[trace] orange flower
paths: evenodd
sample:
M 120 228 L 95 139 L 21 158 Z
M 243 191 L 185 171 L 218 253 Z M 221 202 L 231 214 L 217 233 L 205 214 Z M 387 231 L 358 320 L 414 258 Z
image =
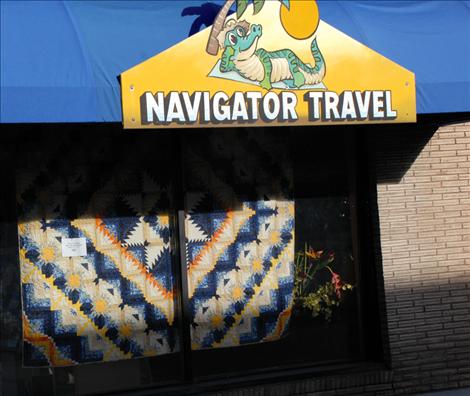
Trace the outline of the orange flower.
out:
M 308 256 L 307 257 L 314 259 L 318 259 L 322 256 L 323 252 L 322 250 L 318 251 L 313 250 L 310 246 L 308 250 L 304 253 Z

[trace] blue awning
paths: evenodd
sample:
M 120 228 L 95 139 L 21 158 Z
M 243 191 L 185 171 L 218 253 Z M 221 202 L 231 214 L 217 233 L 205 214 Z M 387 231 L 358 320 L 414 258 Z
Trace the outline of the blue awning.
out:
M 118 76 L 124 71 L 184 39 L 191 33 L 211 24 L 222 1 L 187 0 L 173 1 L 1 1 L 1 98 L 1 122 L 8 123 L 30 122 L 121 122 L 120 88 Z M 470 1 L 324 1 L 318 0 L 322 20 L 417 74 L 417 113 L 470 112 Z

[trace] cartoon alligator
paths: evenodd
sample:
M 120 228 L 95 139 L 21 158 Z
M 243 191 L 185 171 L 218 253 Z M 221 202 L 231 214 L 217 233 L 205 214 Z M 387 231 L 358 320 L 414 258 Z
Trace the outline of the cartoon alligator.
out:
M 231 18 L 218 36 L 219 44 L 223 50 L 220 65 L 220 72 L 236 71 L 243 77 L 250 80 L 259 82 L 260 86 L 268 90 L 272 89 L 272 84 L 276 82 L 283 82 L 290 88 L 299 88 L 305 85 L 312 85 L 320 83 L 325 75 L 326 69 L 324 59 L 318 47 L 315 38 L 311 44 L 311 50 L 315 63 L 314 67 L 304 63 L 292 50 L 288 49 L 273 51 L 267 51 L 262 48 L 257 48 L 258 41 L 262 34 L 262 26 L 257 24 L 250 25 L 247 21 L 236 21 Z

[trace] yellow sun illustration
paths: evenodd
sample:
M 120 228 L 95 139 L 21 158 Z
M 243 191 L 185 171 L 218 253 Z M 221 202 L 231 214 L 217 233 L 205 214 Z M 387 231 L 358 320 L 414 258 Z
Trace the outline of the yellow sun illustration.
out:
M 52 262 L 55 258 L 55 252 L 54 248 L 50 246 L 45 246 L 47 247 L 43 247 L 40 254 L 42 259 L 46 262 Z
M 68 279 L 68 283 L 70 287 L 70 288 L 75 289 L 79 288 L 81 283 L 81 280 L 79 275 L 77 274 L 71 274 Z
M 219 328 L 223 327 L 224 323 L 223 318 L 221 315 L 215 315 L 211 318 L 212 326 L 215 328 Z
M 318 26 L 320 20 L 319 15 L 318 6 L 315 0 L 291 0 L 289 9 L 283 6 L 280 7 L 280 17 L 282 25 L 288 34 L 293 37 L 300 40 L 309 38 L 314 34 Z
M 132 334 L 133 333 L 132 328 L 130 325 L 125 323 L 121 326 L 120 331 L 123 337 L 126 338 L 130 338 Z
M 106 313 L 107 306 L 107 302 L 102 299 L 100 299 L 96 301 L 95 306 L 95 311 L 100 314 L 103 314 L 105 311 Z
M 233 299 L 237 301 L 242 299 L 243 293 L 242 289 L 239 287 L 234 287 L 232 291 L 232 295 Z

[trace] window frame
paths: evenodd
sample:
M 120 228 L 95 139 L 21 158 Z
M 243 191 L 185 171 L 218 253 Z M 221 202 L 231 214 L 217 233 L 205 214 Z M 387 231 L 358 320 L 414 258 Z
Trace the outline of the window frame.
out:
M 187 283 L 186 252 L 184 245 L 179 242 L 185 240 L 184 218 L 184 162 L 183 154 L 184 136 L 188 131 L 175 131 L 175 146 L 178 150 L 175 160 L 175 187 L 177 200 L 174 216 L 175 235 L 174 239 L 174 253 L 177 275 L 174 283 L 177 291 L 178 320 L 180 321 L 181 341 L 180 355 L 181 359 L 182 380 L 166 384 L 154 384 L 131 390 L 127 390 L 113 394 L 125 394 L 144 395 L 159 392 L 166 394 L 187 394 L 206 391 L 216 391 L 222 388 L 259 385 L 270 383 L 274 380 L 278 382 L 296 380 L 324 375 L 347 373 L 356 373 L 372 370 L 381 370 L 385 368 L 384 357 L 384 339 L 380 323 L 381 312 L 378 298 L 380 286 L 377 274 L 377 261 L 374 251 L 373 230 L 379 220 L 373 216 L 377 205 L 376 197 L 373 192 L 375 188 L 374 168 L 370 153 L 372 149 L 367 128 L 355 128 L 349 127 L 334 127 L 342 132 L 346 142 L 348 158 L 348 178 L 350 185 L 351 221 L 351 232 L 357 286 L 357 290 L 361 360 L 340 364 L 328 362 L 288 365 L 277 368 L 260 368 L 249 374 L 229 373 L 198 379 L 193 376 L 193 363 L 190 339 L 190 312 Z M 370 351 L 366 341 L 372 333 L 376 347 L 381 350 Z M 374 308 L 364 309 L 364 300 L 374 299 Z M 372 312 L 375 319 L 364 327 L 365 316 Z M 15 181 L 7 170 L 4 179 L 14 187 Z M 295 132 L 288 128 L 283 128 L 282 133 L 290 133 L 295 139 Z M 53 367 L 53 387 L 56 388 L 56 375 Z M 328 133 L 328 127 L 322 127 L 320 133 Z M 3 200 L 11 202 L 10 195 L 6 194 Z M 192 131 L 188 133 L 204 133 L 204 131 Z M 17 127 L 11 127 L 13 136 Z M 371 287 L 367 284 L 370 280 L 374 280 Z M 9 162 L 5 170 L 13 167 Z M 3 298 L 3 288 L 1 303 L 6 304 Z

